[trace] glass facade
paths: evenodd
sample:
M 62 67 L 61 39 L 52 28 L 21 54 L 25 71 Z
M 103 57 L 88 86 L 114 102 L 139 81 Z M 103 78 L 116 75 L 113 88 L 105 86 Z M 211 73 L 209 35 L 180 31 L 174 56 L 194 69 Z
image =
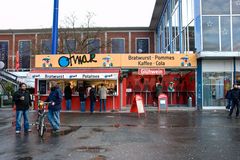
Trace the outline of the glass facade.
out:
M 203 106 L 225 106 L 226 104 L 225 96 L 228 90 L 231 89 L 232 83 L 232 72 L 203 72 Z
M 215 16 L 207 16 L 202 18 L 202 27 L 203 45 L 203 50 L 210 51 L 214 51 L 219 50 L 219 18 Z
M 181 53 L 195 50 L 194 18 L 194 0 L 169 0 L 164 10 L 160 21 L 158 25 L 158 29 L 160 33 L 158 34 L 158 38 L 159 40 L 157 44 L 158 52 L 163 53 L 170 53 L 179 52 Z
M 211 0 L 201 0 L 202 16 L 202 51 L 240 51 L 240 28 L 239 30 L 240 22 L 240 0 L 217 0 L 219 1 Z

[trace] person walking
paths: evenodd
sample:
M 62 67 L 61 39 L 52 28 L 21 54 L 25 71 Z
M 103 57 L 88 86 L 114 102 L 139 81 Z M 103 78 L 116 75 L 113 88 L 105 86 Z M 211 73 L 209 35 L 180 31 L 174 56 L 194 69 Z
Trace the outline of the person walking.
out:
M 231 91 L 233 90 L 229 89 L 231 90 L 228 90 L 225 96 L 225 97 L 227 100 L 227 104 L 226 108 L 229 112 L 230 111 L 232 103 L 231 95 Z
M 19 90 L 15 92 L 13 96 L 13 100 L 16 106 L 16 134 L 20 134 L 21 130 L 21 120 L 23 115 L 24 121 L 24 133 L 31 132 L 31 130 L 29 126 L 29 108 L 31 105 L 32 104 L 31 101 L 30 93 L 26 90 L 27 87 L 25 83 L 21 83 L 19 86 Z
M 86 98 L 87 98 L 86 94 L 86 90 L 82 84 L 79 86 L 78 92 L 79 92 L 80 106 L 81 112 L 85 112 L 86 104 Z
M 100 113 L 102 110 L 102 104 L 103 106 L 104 113 L 106 110 L 106 106 L 107 92 L 107 88 L 102 84 L 101 83 L 101 87 L 98 92 L 100 99 Z
M 71 110 L 71 106 L 72 96 L 72 90 L 70 86 L 72 84 L 68 83 L 67 84 L 64 90 L 64 94 L 66 102 L 66 110 Z
M 231 91 L 231 96 L 232 104 L 229 115 L 228 114 L 228 118 L 231 118 L 234 108 L 236 107 L 237 111 L 236 112 L 236 118 L 240 117 L 239 116 L 239 105 L 240 91 L 238 88 L 237 84 L 235 84 L 234 83 L 233 88 Z
M 46 101 L 44 102 L 50 102 L 48 106 L 48 119 L 50 123 L 53 130 L 53 132 L 59 132 L 60 128 L 60 112 L 62 105 L 62 97 L 63 99 L 62 93 L 57 83 L 58 82 L 53 81 L 52 84 L 51 91 Z
M 94 111 L 95 106 L 97 98 L 96 97 L 96 90 L 94 85 L 92 85 L 92 89 L 91 87 L 89 95 L 90 97 L 90 112 L 93 113 Z

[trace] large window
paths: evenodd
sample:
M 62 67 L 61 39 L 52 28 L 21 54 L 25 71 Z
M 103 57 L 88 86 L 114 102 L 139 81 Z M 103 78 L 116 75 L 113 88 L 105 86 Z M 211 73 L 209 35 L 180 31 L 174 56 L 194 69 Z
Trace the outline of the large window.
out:
M 149 53 L 149 39 L 148 38 L 144 39 L 146 38 L 137 38 L 137 53 Z
M 219 51 L 219 18 L 216 16 L 204 16 L 202 17 L 202 21 L 203 39 L 203 50 L 206 51 Z
M 224 98 L 227 91 L 231 88 L 232 84 L 232 73 L 230 72 L 204 72 L 203 75 L 203 105 L 206 106 L 225 106 L 226 104 L 225 98 Z
M 72 39 L 68 39 L 64 41 L 64 53 L 72 53 L 76 51 L 76 40 Z
M 87 45 L 88 51 L 88 53 L 92 54 L 99 53 L 100 53 L 100 40 L 98 39 L 89 39 L 88 42 L 88 47 Z
M 219 15 L 226 14 L 230 14 L 230 0 L 202 0 L 202 14 L 205 15 L 214 15 L 218 14 Z
M 230 17 L 228 16 L 224 16 L 222 17 L 221 18 L 221 50 L 224 51 L 231 51 L 231 37 L 230 22 Z
M 30 64 L 31 48 L 31 41 L 19 41 L 19 66 L 21 68 L 30 68 Z
M 232 18 L 233 26 L 232 24 L 233 30 L 233 51 L 240 51 L 240 26 L 239 28 L 240 24 L 240 17 L 238 16 L 233 16 Z
M 44 54 L 50 54 L 51 52 L 51 48 L 52 44 L 50 39 L 42 39 L 41 42 L 41 53 Z
M 113 39 L 111 40 L 112 46 L 112 53 L 125 53 L 125 49 L 124 40 L 123 38 L 121 39 Z
M 232 0 L 232 14 L 240 14 L 240 0 Z
M 0 41 L 0 61 L 1 61 L 5 64 L 4 68 L 7 68 L 8 64 L 8 41 Z

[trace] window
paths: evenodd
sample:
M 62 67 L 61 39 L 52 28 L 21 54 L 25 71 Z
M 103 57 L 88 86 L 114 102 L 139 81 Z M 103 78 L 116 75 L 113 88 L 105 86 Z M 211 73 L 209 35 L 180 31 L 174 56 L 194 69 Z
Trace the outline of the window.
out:
M 19 66 L 21 68 L 30 68 L 30 64 L 31 48 L 31 41 L 19 41 Z
M 227 91 L 231 88 L 232 84 L 232 73 L 230 72 L 204 72 L 203 75 L 203 105 L 206 106 L 225 106 L 226 104 L 225 100 L 224 98 Z
M 88 53 L 93 54 L 100 53 L 100 40 L 98 39 L 90 39 L 89 41 L 88 39 L 88 44 L 87 49 L 88 47 Z
M 240 0 L 232 0 L 232 14 L 240 14 Z
M 5 64 L 4 68 L 6 69 L 8 65 L 8 41 L 0 41 L 0 61 L 1 61 Z
M 233 51 L 240 51 L 240 26 L 239 28 L 240 24 L 240 17 L 238 16 L 233 16 L 232 19 L 232 23 L 233 23 L 232 27 L 233 37 Z
M 224 51 L 231 51 L 231 38 L 230 23 L 230 17 L 228 16 L 223 16 L 225 17 L 221 17 L 221 50 Z
M 125 53 L 125 50 L 124 39 L 112 39 L 111 44 L 112 42 L 112 53 Z
M 51 52 L 51 48 L 52 44 L 50 39 L 44 39 L 42 40 L 41 41 L 41 53 L 44 54 L 50 54 Z
M 218 20 L 219 18 L 215 16 L 209 16 L 207 17 L 203 16 L 202 19 L 203 40 L 203 50 L 206 51 L 219 51 L 219 22 Z
M 64 53 L 72 53 L 76 51 L 76 40 L 72 39 L 68 39 L 64 41 Z
M 230 14 L 230 0 L 202 0 L 202 14 L 204 15 L 208 15 L 225 14 Z
M 137 38 L 137 53 L 149 53 L 149 39 L 139 38 Z

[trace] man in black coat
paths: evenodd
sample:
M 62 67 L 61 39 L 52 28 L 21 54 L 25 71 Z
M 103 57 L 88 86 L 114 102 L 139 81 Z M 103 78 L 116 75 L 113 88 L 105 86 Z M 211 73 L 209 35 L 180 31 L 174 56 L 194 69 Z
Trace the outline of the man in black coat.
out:
M 72 90 L 70 86 L 72 84 L 68 83 L 67 84 L 64 90 L 64 94 L 66 102 L 66 110 L 71 110 L 71 106 L 72 96 Z
M 26 89 L 27 87 L 25 83 L 21 83 L 19 86 L 19 90 L 14 93 L 13 98 L 14 103 L 15 101 L 16 109 L 16 134 L 20 134 L 21 128 L 21 123 L 22 115 L 24 118 L 24 131 L 26 132 L 30 132 L 31 130 L 29 126 L 29 122 L 28 118 L 29 108 L 31 105 L 31 99 L 30 94 Z
M 233 88 L 231 91 L 231 97 L 230 95 L 232 102 L 232 106 L 230 110 L 229 117 L 230 119 L 231 117 L 231 116 L 235 107 L 237 108 L 236 114 L 236 118 L 238 118 L 239 114 L 239 104 L 240 94 L 240 90 L 238 88 L 237 84 L 235 84 L 234 83 Z

